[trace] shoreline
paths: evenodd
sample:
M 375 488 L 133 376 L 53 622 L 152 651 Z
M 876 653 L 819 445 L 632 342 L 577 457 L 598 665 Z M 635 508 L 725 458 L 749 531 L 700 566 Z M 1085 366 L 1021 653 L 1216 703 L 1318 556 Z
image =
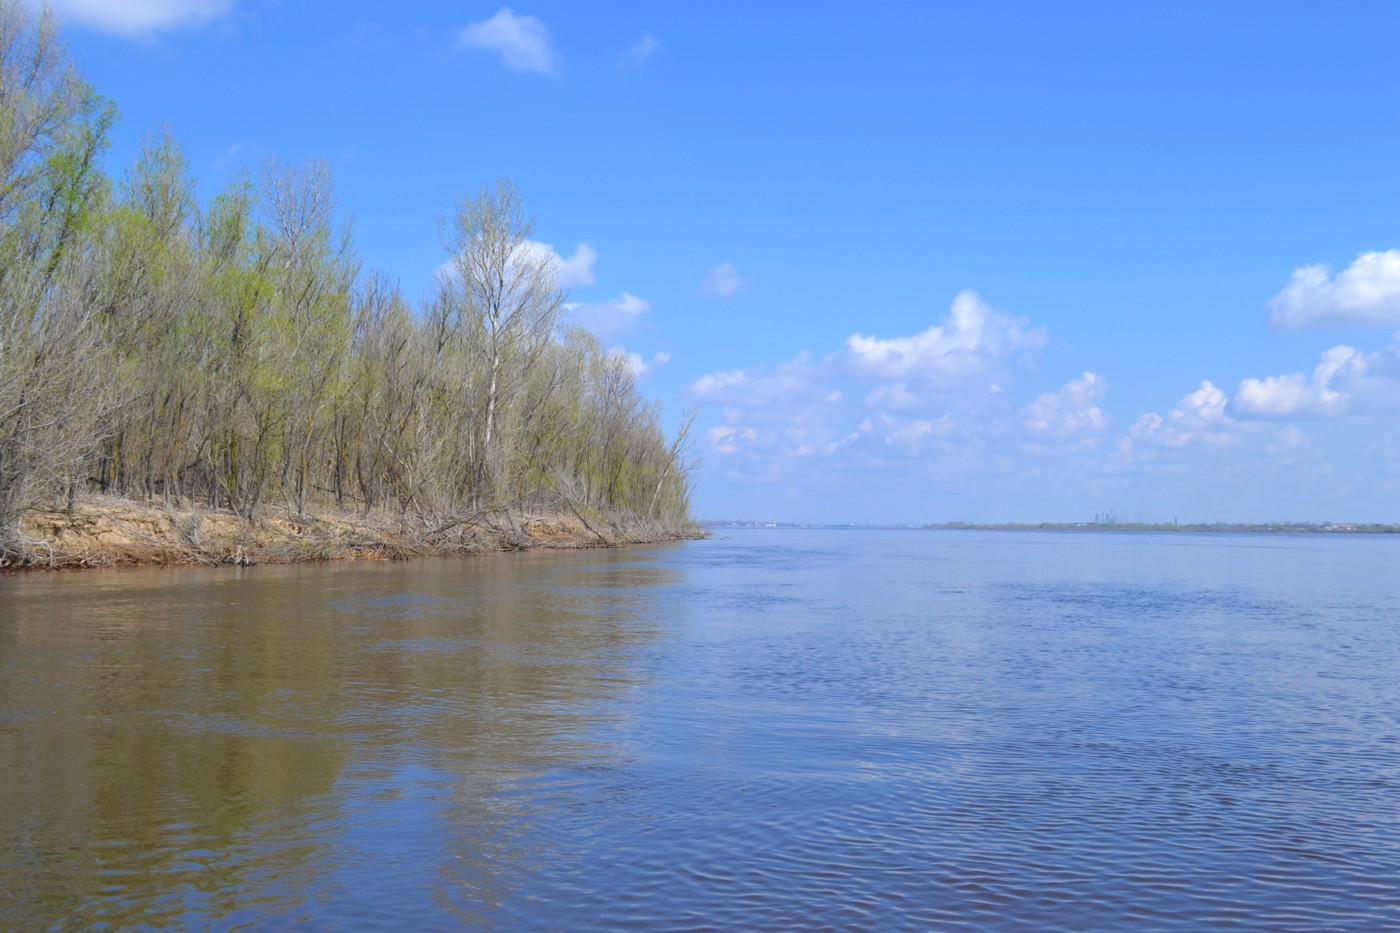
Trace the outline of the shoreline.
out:
M 1008 523 L 986 524 L 954 522 L 923 525 L 921 530 L 956 531 L 964 530 L 987 531 L 1046 531 L 1088 533 L 1141 533 L 1274 534 L 1306 535 L 1387 534 L 1400 533 L 1400 526 L 1381 523 L 1348 523 L 1336 522 L 1318 523 L 1296 522 L 1252 523 L 1052 523 Z
M 699 524 L 677 529 L 638 522 L 610 521 L 603 516 L 589 522 L 575 511 L 560 512 L 539 510 L 483 514 L 435 528 L 415 528 L 393 516 L 322 509 L 302 517 L 271 512 L 251 522 L 226 511 L 94 496 L 81 499 L 73 509 L 29 510 L 19 523 L 25 549 L 22 559 L 0 562 L 0 574 L 123 567 L 242 566 L 349 560 L 394 560 L 532 549 L 591 549 L 695 539 L 709 535 Z
M 711 531 L 740 530 L 825 530 L 848 531 L 974 531 L 1104 533 L 1276 534 L 1285 535 L 1379 535 L 1400 534 L 1400 525 L 1381 523 L 1348 523 L 1336 522 L 1316 523 L 1282 522 L 1257 524 L 1243 523 L 1201 523 L 1179 524 L 1153 523 L 1002 523 L 990 524 L 959 522 L 924 524 L 870 524 L 864 525 L 796 523 L 749 521 L 701 521 L 700 526 Z

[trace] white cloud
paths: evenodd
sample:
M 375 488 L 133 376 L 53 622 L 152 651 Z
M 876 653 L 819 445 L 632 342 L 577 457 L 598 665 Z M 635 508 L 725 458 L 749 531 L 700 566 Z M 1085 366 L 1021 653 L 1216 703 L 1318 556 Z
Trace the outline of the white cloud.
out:
M 1229 419 L 1226 413 L 1226 398 L 1223 392 L 1207 380 L 1201 383 L 1197 390 L 1184 397 L 1178 405 L 1170 414 L 1174 422 L 1195 428 L 1208 427 L 1220 424 Z
M 734 371 L 720 372 L 703 375 L 692 384 L 691 391 L 694 395 L 704 398 L 717 396 L 730 388 L 744 386 L 748 383 L 749 377 L 744 371 Z
M 573 254 L 567 258 L 562 257 L 550 247 L 549 248 L 554 254 L 558 283 L 560 287 L 590 286 L 595 284 L 593 268 L 598 258 L 597 251 L 588 243 L 584 242 L 577 245 Z
M 1044 329 L 1030 327 L 1027 319 L 1010 315 L 983 302 L 975 291 L 965 290 L 957 295 L 942 322 L 916 335 L 883 339 L 856 333 L 848 338 L 839 356 L 847 369 L 862 377 L 893 380 L 914 378 L 944 385 L 987 374 L 1017 351 L 1038 349 L 1047 342 Z
M 1338 346 L 1325 351 L 1310 376 L 1295 373 L 1242 381 L 1231 403 L 1232 412 L 1242 417 L 1265 418 L 1301 417 L 1335 417 L 1350 413 L 1400 411 L 1400 375 L 1394 350 L 1387 354 L 1367 354 L 1348 346 Z
M 651 302 L 623 290 L 618 296 L 597 302 L 570 302 L 565 304 L 566 323 L 585 328 L 605 339 L 613 339 L 627 332 L 652 310 Z M 594 270 L 599 257 L 597 250 L 588 242 L 579 242 L 569 257 L 562 256 L 552 244 L 528 239 L 521 244 L 513 258 L 526 263 L 545 262 L 553 268 L 559 288 L 592 286 L 597 283 Z M 458 274 L 451 259 L 438 266 L 438 274 L 455 280 Z
M 52 0 L 49 5 L 67 21 L 81 24 L 125 37 L 139 37 L 174 28 L 203 26 L 230 12 L 235 4 L 235 0 Z M 36 1 L 33 6 L 41 6 Z
M 1337 347 L 1326 352 L 1310 380 L 1300 373 L 1266 377 L 1262 379 L 1247 378 L 1240 383 L 1232 404 L 1233 410 L 1246 417 L 1278 417 L 1304 415 L 1324 415 L 1340 413 L 1349 399 L 1346 393 L 1337 391 L 1329 385 L 1342 367 L 1364 365 L 1351 347 Z
M 774 482 L 783 474 L 782 464 L 790 460 L 808 458 L 817 451 L 830 449 L 835 441 L 831 427 L 832 420 L 840 417 L 839 391 L 817 383 L 821 366 L 804 353 L 793 360 L 771 369 L 720 371 L 702 376 L 691 385 L 689 394 L 700 401 L 720 404 L 724 424 L 710 434 L 711 445 L 722 455 L 742 453 L 748 466 L 754 468 Z
M 555 49 L 547 26 L 542 20 L 530 15 L 518 16 L 509 8 L 502 8 L 490 19 L 471 23 L 461 30 L 458 39 L 458 47 L 483 49 L 499 54 L 504 64 L 512 70 L 550 75 L 557 73 L 560 63 L 560 57 Z
M 1273 324 L 1280 327 L 1293 328 L 1354 325 L 1375 326 L 1393 326 L 1400 323 L 1400 250 L 1363 253 L 1346 269 L 1334 276 L 1327 265 L 1312 265 L 1296 269 L 1288 286 L 1268 303 Z
M 767 374 L 760 371 L 724 371 L 703 375 L 692 384 L 689 391 L 697 399 L 732 402 L 750 406 L 769 405 L 786 396 L 805 396 L 811 387 L 812 381 L 818 374 L 809 358 L 805 354 Z
M 1227 396 L 1209 380 L 1202 382 L 1196 390 L 1186 396 L 1164 418 L 1156 413 L 1143 414 L 1132 427 L 1127 446 L 1135 439 L 1155 446 L 1182 447 L 1195 443 L 1218 447 L 1231 445 L 1238 440 L 1238 425 L 1226 414 Z
M 736 267 L 731 263 L 725 262 L 709 270 L 701 283 L 700 293 L 707 297 L 726 298 L 732 296 L 746 284 L 746 280 L 739 273 Z
M 803 353 L 781 365 L 714 371 L 693 382 L 688 393 L 709 408 L 723 408 L 722 432 L 710 436 L 710 449 L 724 454 L 726 476 L 748 482 L 781 483 L 800 476 L 816 484 L 838 484 L 838 477 L 925 476 L 932 482 L 944 469 L 965 472 L 984 468 L 1005 473 L 1014 461 L 1000 453 L 1021 449 L 1026 440 L 1054 440 L 1045 453 L 1059 455 L 1095 445 L 1108 420 L 1099 406 L 1106 387 L 1101 377 L 1088 373 L 1033 404 L 1029 410 L 1048 426 L 1041 434 L 1027 428 L 1028 412 L 1013 398 L 1018 372 L 1048 340 L 1044 328 L 991 306 L 969 291 L 958 295 L 947 312 L 930 327 L 911 336 L 879 337 L 856 333 L 825 355 Z M 1049 455 L 1037 458 L 1038 469 L 1054 461 Z M 736 433 L 742 429 L 755 429 L 753 438 Z
M 867 407 L 894 411 L 911 410 L 920 407 L 921 401 L 918 396 L 911 392 L 905 383 L 901 382 L 892 384 L 880 386 L 868 393 L 865 400 Z
M 756 428 L 732 425 L 722 425 L 710 428 L 708 433 L 711 443 L 716 451 L 723 455 L 731 455 L 738 451 L 744 442 L 754 441 L 759 436 Z
M 652 33 L 647 32 L 631 46 L 619 59 L 619 68 L 633 68 L 642 66 L 662 49 L 662 45 Z
M 595 285 L 595 278 L 593 269 L 598 259 L 598 253 L 592 245 L 586 242 L 578 243 L 572 255 L 565 259 L 551 244 L 527 240 L 521 246 L 521 252 L 532 258 L 543 258 L 550 262 L 554 269 L 558 286 L 562 288 Z
M 517 249 L 511 259 L 527 262 L 545 261 L 554 269 L 557 287 L 564 288 L 595 285 L 593 269 L 598 259 L 597 251 L 588 242 L 579 243 L 568 258 L 563 258 L 551 244 L 526 239 Z M 437 273 L 455 280 L 458 276 L 453 260 L 449 259 L 438 266 Z
M 1024 425 L 1035 434 L 1065 437 L 1100 431 L 1107 427 L 1108 419 L 1096 403 L 1102 400 L 1108 386 L 1103 378 L 1091 372 L 1085 372 L 1081 378 L 1068 381 L 1059 391 L 1042 393 L 1023 410 Z
M 671 354 L 664 352 L 658 352 L 652 356 L 650 360 L 645 359 L 640 353 L 626 351 L 622 346 L 609 351 L 625 359 L 634 376 L 639 380 L 660 366 L 670 362 Z
M 1011 414 L 1005 389 L 1018 358 L 1045 344 L 1045 331 L 984 303 L 973 291 L 959 293 L 941 322 L 914 336 L 883 338 L 852 334 L 837 351 L 818 359 L 805 352 L 781 366 L 712 372 L 697 379 L 688 390 L 694 398 L 730 405 L 725 417 L 729 423 L 783 424 L 808 432 L 800 441 L 809 451 L 836 450 L 856 434 L 881 445 L 914 452 L 930 434 L 944 440 L 959 430 L 965 438 L 992 430 L 990 421 Z M 1060 419 L 1065 430 L 1085 431 L 1108 420 L 1091 402 L 1102 392 L 1102 380 L 1088 373 L 1085 378 L 1062 389 Z M 859 392 L 865 414 L 835 404 L 854 392 Z M 868 426 L 852 432 L 850 419 L 863 418 Z M 1008 428 L 1000 420 L 996 431 Z
M 569 323 L 582 327 L 604 337 L 621 334 L 633 327 L 641 317 L 653 310 L 650 302 L 624 291 L 618 296 L 601 302 L 589 303 L 571 303 L 565 306 Z
M 945 414 L 935 419 L 904 418 L 882 413 L 873 421 L 867 420 L 860 425 L 864 433 L 881 436 L 883 444 L 909 455 L 918 455 L 930 439 L 947 435 L 955 430 L 955 425 L 950 415 Z

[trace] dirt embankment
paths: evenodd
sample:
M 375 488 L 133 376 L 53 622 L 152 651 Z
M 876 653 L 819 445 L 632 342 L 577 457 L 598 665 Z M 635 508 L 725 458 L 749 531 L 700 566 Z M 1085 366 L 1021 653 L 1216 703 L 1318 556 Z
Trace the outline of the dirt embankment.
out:
M 588 521 L 573 513 L 491 513 L 437 528 L 414 528 L 385 516 L 319 511 L 303 520 L 289 515 L 267 515 L 252 523 L 229 512 L 186 508 L 109 498 L 84 499 L 73 510 L 29 511 L 20 520 L 22 555 L 0 559 L 0 569 L 73 569 L 87 567 L 146 565 L 199 565 L 281 563 L 358 558 L 394 560 L 422 556 L 531 548 L 569 548 L 602 547 L 704 536 L 700 529 L 669 530 L 641 527 L 624 528 L 602 520 Z

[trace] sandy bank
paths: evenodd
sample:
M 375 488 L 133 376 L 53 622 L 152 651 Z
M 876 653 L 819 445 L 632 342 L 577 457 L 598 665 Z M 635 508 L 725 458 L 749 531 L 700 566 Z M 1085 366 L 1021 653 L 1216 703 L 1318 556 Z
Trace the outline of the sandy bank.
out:
M 704 536 L 699 528 L 672 530 L 591 518 L 587 523 L 577 514 L 529 512 L 485 514 L 434 528 L 389 517 L 319 510 L 305 519 L 272 513 L 251 523 L 230 513 L 95 496 L 81 501 L 71 510 L 36 510 L 25 513 L 20 526 L 24 552 L 22 559 L 0 559 L 0 569 L 54 569 L 146 565 L 240 565 L 348 559 L 397 560 L 423 556 L 534 548 L 584 548 L 655 542 Z

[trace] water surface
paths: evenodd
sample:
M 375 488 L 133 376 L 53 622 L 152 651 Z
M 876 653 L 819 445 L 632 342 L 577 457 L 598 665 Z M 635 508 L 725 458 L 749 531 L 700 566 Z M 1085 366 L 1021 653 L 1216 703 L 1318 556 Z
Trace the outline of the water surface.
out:
M 27 575 L 0 580 L 0 928 L 695 929 L 1249 930 L 1400 929 L 1400 585 L 1393 576 L 1400 541 L 1374 537 L 1135 535 L 756 530 L 660 548 L 376 564 Z

